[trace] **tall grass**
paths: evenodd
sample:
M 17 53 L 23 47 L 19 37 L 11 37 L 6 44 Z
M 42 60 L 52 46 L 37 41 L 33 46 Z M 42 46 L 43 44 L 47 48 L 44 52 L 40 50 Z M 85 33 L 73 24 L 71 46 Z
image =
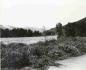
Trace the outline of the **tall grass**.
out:
M 60 64 L 55 64 L 56 59 L 57 60 L 61 60 L 69 57 L 73 57 L 81 55 L 86 53 L 86 39 L 69 37 L 70 38 L 59 38 L 58 40 L 54 40 L 46 41 L 46 43 L 40 42 L 36 44 L 28 45 L 27 45 L 20 43 L 13 43 L 6 45 L 2 43 L 1 44 L 0 48 L 1 50 L 1 67 L 4 68 L 15 68 L 19 69 L 25 67 L 30 67 L 39 69 L 44 70 L 49 66 L 57 66 Z

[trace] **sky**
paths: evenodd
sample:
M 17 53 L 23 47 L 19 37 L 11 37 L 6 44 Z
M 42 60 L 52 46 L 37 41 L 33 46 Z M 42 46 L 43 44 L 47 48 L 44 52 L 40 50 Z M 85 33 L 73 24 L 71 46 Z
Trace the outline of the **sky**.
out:
M 47 29 L 52 28 L 56 26 L 56 24 L 60 22 L 64 25 L 68 23 L 69 22 L 74 22 L 83 18 L 86 17 L 86 0 L 1 0 L 0 15 L 0 24 L 5 26 L 8 25 L 16 27 L 35 27 L 42 28 L 44 25 L 46 28 Z

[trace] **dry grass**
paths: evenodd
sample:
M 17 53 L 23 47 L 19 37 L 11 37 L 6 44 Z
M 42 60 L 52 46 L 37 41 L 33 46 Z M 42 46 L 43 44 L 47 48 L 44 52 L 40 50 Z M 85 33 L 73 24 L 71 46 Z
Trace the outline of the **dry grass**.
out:
M 86 39 L 81 38 L 77 37 L 77 38 L 70 37 L 68 38 L 60 38 L 56 41 L 57 40 L 46 41 L 46 43 L 39 42 L 39 43 L 31 45 L 27 45 L 20 43 L 13 43 L 6 45 L 2 43 L 1 44 L 1 66 L 2 68 L 6 68 L 10 69 L 11 68 L 15 68 L 15 69 L 17 68 L 18 70 L 24 67 L 27 67 L 38 68 L 42 70 L 45 70 L 45 66 L 47 69 L 47 67 L 52 65 L 56 66 L 60 65 L 58 64 L 53 63 L 57 60 L 61 60 L 69 57 L 73 57 L 81 55 L 86 53 Z M 4 69 L 2 70 L 6 70 L 8 69 Z

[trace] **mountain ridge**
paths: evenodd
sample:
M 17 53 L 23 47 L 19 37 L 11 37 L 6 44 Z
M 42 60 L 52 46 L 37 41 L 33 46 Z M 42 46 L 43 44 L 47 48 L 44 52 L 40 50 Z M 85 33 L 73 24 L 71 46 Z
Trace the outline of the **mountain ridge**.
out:
M 20 28 L 28 30 L 29 29 L 33 31 L 36 31 L 43 32 L 43 29 L 42 28 L 32 27 L 15 27 L 7 25 L 3 26 L 5 25 L 0 25 L 0 29 L 7 29 L 11 30 L 15 28 L 15 29 Z

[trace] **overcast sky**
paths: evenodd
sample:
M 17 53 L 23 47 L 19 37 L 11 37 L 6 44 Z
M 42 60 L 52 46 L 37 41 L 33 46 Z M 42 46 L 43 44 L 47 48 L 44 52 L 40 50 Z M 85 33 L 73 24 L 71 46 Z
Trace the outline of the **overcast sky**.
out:
M 56 23 L 60 22 L 64 25 L 68 23 L 69 22 L 73 22 L 83 18 L 86 17 L 86 0 L 1 0 L 2 2 L 1 9 L 0 24 L 4 25 L 8 25 L 18 27 L 35 27 L 42 28 L 42 26 L 44 26 L 48 29 L 49 28 L 55 27 Z

